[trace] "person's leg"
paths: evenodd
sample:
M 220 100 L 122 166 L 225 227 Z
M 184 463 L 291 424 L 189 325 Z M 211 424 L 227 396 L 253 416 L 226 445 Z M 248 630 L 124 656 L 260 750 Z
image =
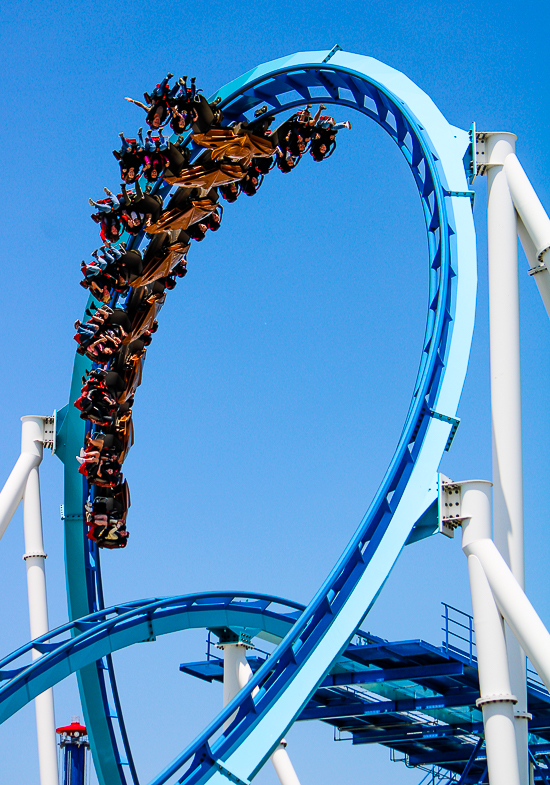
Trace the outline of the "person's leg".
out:
M 119 135 L 121 139 L 121 155 L 123 155 L 128 151 L 131 149 L 131 145 L 129 144 L 127 140 L 124 136 L 122 132 L 120 132 Z
M 96 202 L 89 198 L 89 204 L 97 208 L 101 212 L 107 213 L 112 211 L 113 207 L 110 203 L 105 202 L 101 203 L 102 202 Z
M 103 260 L 105 264 L 114 262 L 116 258 L 114 254 L 115 249 L 105 246 L 103 249 L 102 257 L 96 257 L 97 261 L 101 264 Z
M 102 268 L 97 264 L 92 263 L 86 266 L 85 270 L 83 271 L 86 278 L 90 278 L 100 274 L 102 272 Z
M 168 139 L 163 136 L 162 131 L 159 127 L 158 131 L 160 142 L 159 147 L 159 151 L 162 151 L 167 149 L 168 145 Z
M 156 86 L 154 90 L 150 93 L 151 98 L 161 98 L 164 93 L 166 87 L 168 86 L 169 79 L 174 75 L 170 74 L 164 78 L 158 86 Z
M 94 336 L 97 330 L 97 326 L 94 326 L 86 324 L 82 324 L 77 328 L 77 332 L 84 337 L 90 338 Z
M 123 196 L 124 204 L 126 207 L 130 207 L 132 202 L 131 196 L 128 192 L 127 189 L 126 184 L 123 184 L 121 188 Z M 121 214 L 128 217 L 127 214 L 127 210 L 123 209 Z
M 321 104 L 315 115 L 313 119 L 313 123 L 315 126 L 318 122 L 321 115 L 321 113 L 325 108 L 326 110 L 326 106 Z
M 152 131 L 153 130 L 149 129 L 146 136 L 145 140 L 145 144 L 144 146 L 146 151 L 150 152 L 154 152 L 156 149 L 156 143 L 153 141 L 152 136 Z
M 112 209 L 116 211 L 120 208 L 120 202 L 117 196 L 111 192 L 108 188 L 104 187 L 104 191 L 110 200 L 112 204 Z
M 104 256 L 106 257 L 101 257 L 98 261 L 98 265 L 101 271 L 105 271 L 107 267 L 115 262 L 115 261 L 114 257 L 109 257 L 111 258 Z

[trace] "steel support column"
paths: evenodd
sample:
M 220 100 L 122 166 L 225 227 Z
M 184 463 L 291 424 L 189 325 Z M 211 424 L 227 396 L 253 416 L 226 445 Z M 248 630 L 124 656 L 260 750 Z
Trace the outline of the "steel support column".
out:
M 519 785 L 520 779 L 514 722 L 514 704 L 518 701 L 511 691 L 503 620 L 498 609 L 482 566 L 476 555 L 469 554 L 468 563 L 476 639 L 480 695 L 477 704 L 482 710 L 483 716 L 489 779 L 492 785 Z M 483 481 L 462 482 L 462 546 L 466 552 L 470 542 L 491 537 L 491 483 Z
M 246 685 L 253 676 L 252 671 L 246 657 L 246 650 L 253 647 L 240 643 L 223 643 L 219 646 L 224 650 L 224 679 L 223 683 L 224 689 L 224 706 L 232 700 L 242 687 Z M 299 780 L 286 750 L 287 744 L 286 739 L 281 739 L 278 745 L 270 757 L 273 766 L 281 785 L 301 785 Z M 230 725 L 233 718 L 227 721 L 226 726 Z
M 31 639 L 46 634 L 49 630 L 45 573 L 45 554 L 43 544 L 39 474 L 38 466 L 43 458 L 44 418 L 37 416 L 24 416 L 22 420 L 22 454 L 33 454 L 37 464 L 30 470 L 23 493 L 25 553 L 23 557 L 26 563 L 30 627 Z M 57 747 L 53 698 L 53 690 L 49 689 L 35 698 L 35 702 L 40 778 L 41 785 L 58 785 Z M 40 652 L 33 648 L 32 653 L 33 660 L 40 657 Z
M 503 166 L 507 156 L 515 153 L 515 135 L 510 133 L 486 133 L 488 174 L 488 243 L 491 398 L 492 421 L 494 541 L 521 587 L 524 588 L 523 498 L 522 432 L 521 417 L 517 217 Z M 512 691 L 517 698 L 515 726 L 520 771 L 521 785 L 528 785 L 528 741 L 526 667 L 525 655 L 510 630 L 506 629 L 507 648 Z

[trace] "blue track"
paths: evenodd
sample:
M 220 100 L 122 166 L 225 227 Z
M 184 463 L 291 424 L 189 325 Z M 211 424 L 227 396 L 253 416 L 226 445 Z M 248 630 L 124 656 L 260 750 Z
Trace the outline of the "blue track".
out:
M 161 785 L 178 772 L 183 783 L 249 781 L 264 763 L 347 644 L 378 595 L 414 524 L 437 497 L 436 473 L 451 432 L 466 372 L 474 322 L 476 283 L 475 235 L 464 160 L 469 148 L 468 133 L 449 125 L 430 99 L 404 75 L 371 58 L 346 53 L 336 47 L 330 52 L 299 53 L 255 68 L 216 93 L 224 113 L 224 123 L 253 118 L 255 109 L 266 103 L 271 114 L 283 113 L 307 103 L 335 104 L 358 110 L 372 118 L 393 138 L 407 160 L 420 195 L 427 228 L 430 276 L 427 323 L 419 370 L 405 424 L 392 461 L 373 500 L 349 544 L 308 607 L 304 610 L 277 649 L 232 702 L 150 785 Z M 85 535 L 83 507 L 87 491 L 74 459 L 84 441 L 84 424 L 71 404 L 80 394 L 80 380 L 88 361 L 77 355 L 68 406 L 58 413 L 57 453 L 65 464 L 65 541 L 70 619 L 87 616 L 103 609 L 99 555 Z M 100 785 L 123 785 L 129 781 L 138 782 L 125 732 L 109 653 L 98 645 L 97 656 L 74 660 L 66 647 L 55 672 L 78 670 L 81 697 Z M 237 717 L 220 736 L 221 725 L 238 709 Z M 189 141 L 195 160 L 203 152 Z M 115 718 L 109 710 L 109 700 L 116 707 Z M 118 749 L 117 729 L 125 750 Z

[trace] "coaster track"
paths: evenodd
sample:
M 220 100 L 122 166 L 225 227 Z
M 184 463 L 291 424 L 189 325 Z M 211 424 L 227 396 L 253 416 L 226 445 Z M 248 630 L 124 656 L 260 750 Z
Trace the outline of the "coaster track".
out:
M 456 427 L 456 412 L 467 366 L 474 321 L 476 286 L 476 254 L 472 212 L 464 161 L 469 152 L 469 134 L 450 125 L 428 97 L 405 76 L 371 58 L 345 53 L 337 47 L 330 51 L 299 53 L 258 67 L 224 87 L 211 98 L 223 111 L 223 125 L 253 119 L 255 110 L 266 103 L 270 114 L 277 115 L 308 103 L 333 104 L 357 110 L 373 119 L 390 135 L 404 155 L 419 191 L 427 229 L 429 264 L 429 307 L 419 370 L 406 420 L 394 455 L 379 488 L 355 534 L 320 589 L 277 648 L 249 683 L 189 746 L 150 783 L 161 785 L 178 773 L 181 783 L 248 781 L 257 773 L 347 644 L 378 595 L 414 525 L 437 496 L 436 471 Z M 91 362 L 77 355 L 73 372 L 69 405 L 58 413 L 57 453 L 65 465 L 65 543 L 69 616 L 73 620 L 104 612 L 99 554 L 95 545 L 86 539 L 84 510 L 88 486 L 77 470 L 74 458 L 84 443 L 85 424 L 71 404 L 80 394 L 80 379 Z M 125 730 L 110 654 L 101 652 L 97 661 L 82 660 L 78 678 L 84 714 L 91 742 L 100 785 L 139 783 Z M 187 138 L 193 164 L 205 151 Z M 157 190 L 164 198 L 172 189 L 164 183 Z M 236 712 L 233 722 L 222 732 L 223 723 Z M 137 237 L 129 245 L 136 249 L 144 238 Z M 70 655 L 64 655 L 67 672 Z M 115 705 L 114 717 L 108 701 Z

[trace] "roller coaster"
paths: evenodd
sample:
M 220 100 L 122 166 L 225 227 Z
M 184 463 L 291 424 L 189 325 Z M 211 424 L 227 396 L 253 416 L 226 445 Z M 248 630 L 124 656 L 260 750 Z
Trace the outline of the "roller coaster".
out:
M 148 223 L 111 240 L 138 264 L 120 284 L 93 286 L 86 308 L 89 317 L 106 306 L 104 321 L 119 328 L 117 349 L 129 361 L 116 365 L 116 358 L 79 351 L 74 364 L 68 403 L 53 418 L 25 418 L 23 453 L 0 496 L 0 537 L 21 498 L 31 507 L 28 483 L 49 445 L 64 464 L 64 531 L 69 619 L 63 628 L 39 630 L 34 640 L 0 661 L 0 717 L 2 722 L 72 673 L 76 673 L 87 730 L 100 785 L 140 785 L 123 717 L 111 653 L 145 640 L 192 627 L 210 630 L 225 658 L 184 664 L 182 669 L 208 681 L 225 679 L 226 706 L 198 736 L 150 782 L 248 784 L 271 756 L 284 749 L 284 735 L 296 720 L 320 719 L 352 734 L 355 744 L 379 741 L 404 752 L 410 760 L 437 763 L 451 782 L 487 782 L 489 705 L 500 707 L 478 684 L 478 660 L 418 643 L 397 645 L 361 632 L 361 626 L 404 547 L 438 531 L 451 535 L 478 517 L 469 511 L 469 484 L 454 484 L 437 472 L 443 453 L 450 449 L 459 421 L 456 415 L 472 342 L 478 281 L 471 184 L 477 175 L 506 169 L 532 274 L 547 305 L 550 278 L 543 256 L 550 244 L 546 214 L 530 219 L 540 204 L 524 183 L 512 151 L 501 152 L 511 134 L 482 134 L 450 126 L 430 98 L 404 75 L 369 57 L 347 53 L 337 46 L 330 51 L 298 53 L 254 68 L 207 99 L 194 95 L 199 110 L 190 128 L 165 143 L 167 170 L 153 182 L 131 177 L 135 186 L 133 209 L 151 213 Z M 287 165 L 279 134 L 278 151 L 263 124 L 281 115 L 284 123 L 321 104 L 356 110 L 374 120 L 395 142 L 408 164 L 420 197 L 428 238 L 429 292 L 426 328 L 412 398 L 394 456 L 355 534 L 306 608 L 285 599 L 231 591 L 127 602 L 105 609 L 101 581 L 100 548 L 126 546 L 126 512 L 130 501 L 122 479 L 116 486 L 81 472 L 75 459 L 103 428 L 117 422 L 123 458 L 132 444 L 131 407 L 143 371 L 144 347 L 130 358 L 133 342 L 151 333 L 174 274 L 195 239 L 192 229 L 206 216 L 218 215 L 217 187 L 241 180 L 252 162 L 281 154 Z M 530 754 L 535 778 L 547 782 L 545 754 L 550 751 L 550 696 L 541 683 L 529 686 Z M 500 620 L 502 615 L 519 639 L 548 688 L 548 666 L 530 636 L 515 624 L 515 612 L 494 584 L 477 542 L 465 539 L 469 561 L 479 559 L 490 583 Z M 115 414 L 83 418 L 74 403 L 81 400 L 83 387 L 96 377 L 115 401 Z M 401 682 L 416 678 L 427 694 L 411 700 Z M 252 656 L 253 638 L 277 644 L 271 654 Z M 42 548 L 27 546 L 27 568 L 42 565 Z M 421 711 L 432 723 L 412 722 L 409 713 Z M 448 514 L 449 494 L 457 493 L 456 514 Z M 276 768 L 284 785 L 294 776 Z M 476 619 L 481 684 L 481 637 Z M 241 663 L 245 677 L 228 672 Z M 119 389 L 109 375 L 123 377 Z M 154 108 L 154 94 L 144 108 Z

